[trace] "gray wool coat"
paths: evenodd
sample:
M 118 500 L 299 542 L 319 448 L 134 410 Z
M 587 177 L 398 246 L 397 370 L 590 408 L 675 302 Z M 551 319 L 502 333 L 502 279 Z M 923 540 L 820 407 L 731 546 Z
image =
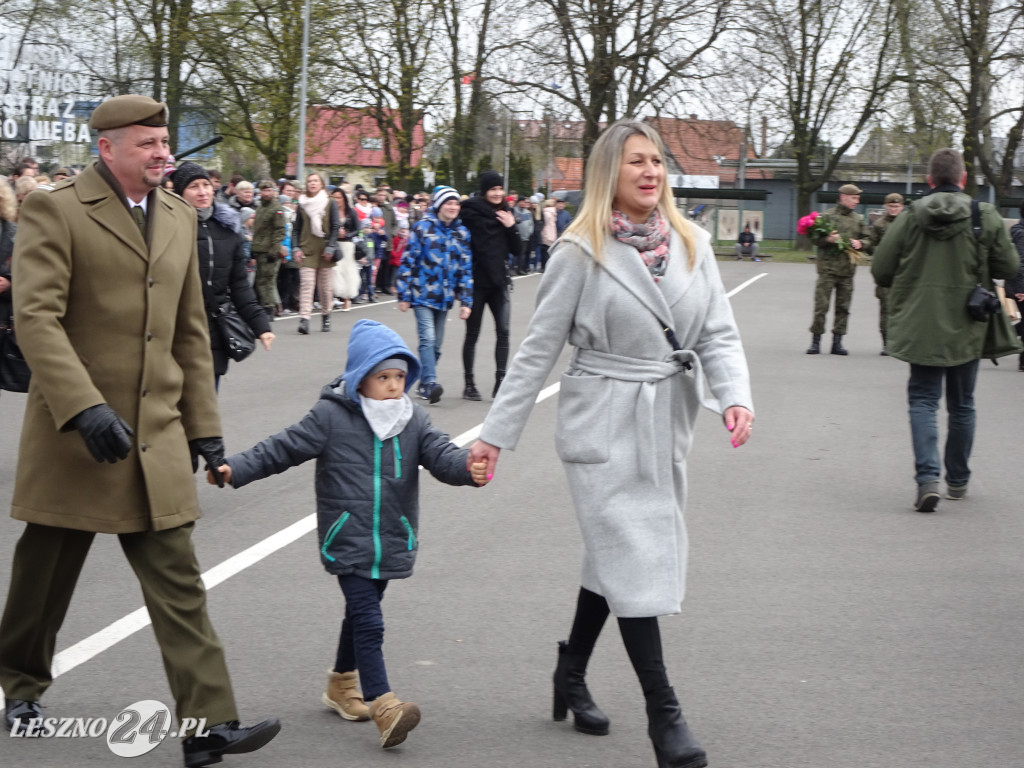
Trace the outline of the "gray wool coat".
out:
M 581 585 L 605 597 L 616 617 L 644 617 L 678 613 L 684 596 L 688 544 L 684 516 L 686 496 L 686 459 L 692 443 L 694 421 L 700 404 L 718 413 L 734 405 L 753 410 L 748 371 L 740 338 L 706 232 L 696 229 L 697 262 L 690 272 L 682 239 L 673 231 L 669 264 L 661 282 L 655 283 L 635 248 L 608 237 L 602 248 L 603 263 L 594 262 L 588 244 L 563 238 L 553 247 L 526 338 L 518 351 L 480 433 L 481 439 L 500 448 L 514 449 L 537 395 L 567 341 L 574 349 L 569 368 L 562 375 L 555 436 L 556 450 L 564 465 L 584 544 Z M 682 349 L 675 352 L 664 331 L 670 325 Z

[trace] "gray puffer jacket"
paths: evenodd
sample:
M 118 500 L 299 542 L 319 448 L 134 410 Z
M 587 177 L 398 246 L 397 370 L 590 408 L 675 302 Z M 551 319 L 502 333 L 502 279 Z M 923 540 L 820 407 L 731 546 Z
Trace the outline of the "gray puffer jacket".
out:
M 415 403 L 412 419 L 400 434 L 383 442 L 375 436 L 359 405 L 346 394 L 343 375 L 322 389 L 320 399 L 300 422 L 227 459 L 233 473 L 232 484 L 237 488 L 315 458 L 317 462 L 315 479 L 320 557 L 327 572 L 340 575 L 353 574 L 371 579 L 397 579 L 411 576 L 418 547 L 418 466 L 423 465 L 435 478 L 449 485 L 474 485 L 465 464 L 468 451 L 457 447 L 448 436 L 433 426 L 425 410 Z

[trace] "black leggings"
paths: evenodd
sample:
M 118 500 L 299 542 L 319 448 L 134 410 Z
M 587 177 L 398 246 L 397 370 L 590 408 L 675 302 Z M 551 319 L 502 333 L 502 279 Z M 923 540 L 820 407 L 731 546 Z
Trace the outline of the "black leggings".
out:
M 504 373 L 507 366 L 510 345 L 509 338 L 510 304 L 508 289 L 504 287 L 474 288 L 472 311 L 466 325 L 466 333 L 463 349 L 463 359 L 464 371 L 467 381 L 473 376 L 476 344 L 478 339 L 483 318 L 485 305 L 489 306 L 495 321 L 497 338 L 495 350 L 496 371 Z
M 645 695 L 669 685 L 663 657 L 659 626 L 657 617 L 618 618 L 619 629 L 626 650 Z M 581 587 L 578 596 L 577 609 L 568 643 L 570 653 L 590 656 L 610 610 L 604 597 Z

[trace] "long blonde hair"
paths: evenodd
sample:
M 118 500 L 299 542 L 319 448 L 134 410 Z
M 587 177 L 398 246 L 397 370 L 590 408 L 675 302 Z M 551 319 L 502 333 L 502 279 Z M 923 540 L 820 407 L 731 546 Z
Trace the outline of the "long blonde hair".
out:
M 661 136 L 647 123 L 631 119 L 622 119 L 606 128 L 594 144 L 584 173 L 584 197 L 578 214 L 566 230 L 565 235 L 575 235 L 590 244 L 593 260 L 602 262 L 602 246 L 610 231 L 610 220 L 625 144 L 630 137 L 639 135 L 648 139 L 655 145 L 664 165 L 666 152 Z M 688 268 L 692 270 L 696 262 L 695 240 L 692 226 L 676 208 L 670 184 L 665 178 L 657 208 L 682 239 L 688 254 Z
M 5 178 L 0 177 L 0 219 L 8 221 L 15 221 L 17 217 L 17 201 L 13 190 Z

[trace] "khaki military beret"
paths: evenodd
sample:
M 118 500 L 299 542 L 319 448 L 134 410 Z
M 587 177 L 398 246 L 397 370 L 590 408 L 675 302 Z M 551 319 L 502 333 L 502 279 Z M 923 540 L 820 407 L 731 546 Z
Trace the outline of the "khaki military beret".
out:
M 862 190 L 854 184 L 845 184 L 840 187 L 838 191 L 840 194 L 853 195 L 858 195 L 862 194 Z
M 898 193 L 889 193 L 885 198 L 885 203 L 905 203 L 904 199 L 902 195 Z
M 168 109 L 166 104 L 141 95 L 120 95 L 101 103 L 93 112 L 89 121 L 89 128 L 99 131 L 111 130 L 135 124 L 156 127 L 165 127 L 168 122 Z
M 277 185 L 272 181 L 268 179 L 265 179 L 260 181 L 257 185 L 257 190 L 270 189 L 276 189 Z

